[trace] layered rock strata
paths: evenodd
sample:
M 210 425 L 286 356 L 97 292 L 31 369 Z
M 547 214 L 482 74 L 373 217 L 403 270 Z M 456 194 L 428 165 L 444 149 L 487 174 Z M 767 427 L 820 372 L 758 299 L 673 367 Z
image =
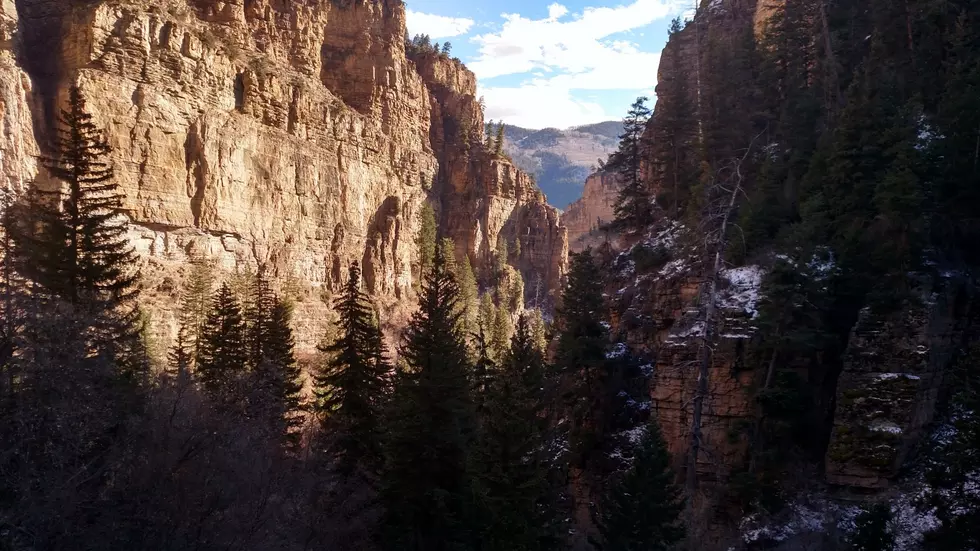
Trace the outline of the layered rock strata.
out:
M 0 73 L 23 77 L 0 83 L 5 157 L 0 172 L 8 189 L 34 177 L 32 134 L 43 144 L 55 109 L 72 83 L 79 86 L 97 123 L 106 128 L 131 224 L 131 238 L 148 263 L 143 271 L 161 338 L 173 334 L 173 306 L 189 257 L 201 254 L 213 258 L 227 272 L 244 272 L 266 264 L 281 288 L 297 302 L 298 343 L 309 352 L 324 333 L 329 296 L 339 288 L 352 261 L 362 263 L 365 284 L 393 328 L 403 323 L 414 306 L 413 283 L 418 277 L 416 237 L 423 201 L 436 202 L 448 236 L 478 236 L 460 247 L 477 259 L 503 234 L 506 240 L 522 231 L 536 234 L 524 247 L 526 277 L 540 270 L 553 291 L 564 268 L 564 231 L 552 209 L 521 172 L 482 153 L 457 170 L 440 134 L 441 115 L 482 123 L 472 72 L 443 56 L 419 66 L 405 54 L 405 8 L 401 0 L 359 0 L 335 2 L 160 0 L 149 4 L 132 0 L 75 3 L 17 0 L 16 10 L 24 16 L 0 35 Z M 24 69 L 8 61 L 6 44 L 20 51 Z M 432 189 L 446 173 L 456 185 Z M 50 49 L 35 53 L 31 49 L 42 42 Z M 11 10 L 11 0 L 4 0 L 4 14 Z
M 578 252 L 588 247 L 598 246 L 608 240 L 608 232 L 602 230 L 603 225 L 612 221 L 615 217 L 614 207 L 623 184 L 616 175 L 600 171 L 592 174 L 587 178 L 581 198 L 570 204 L 568 208 L 562 215 L 562 221 L 568 230 L 569 250 Z

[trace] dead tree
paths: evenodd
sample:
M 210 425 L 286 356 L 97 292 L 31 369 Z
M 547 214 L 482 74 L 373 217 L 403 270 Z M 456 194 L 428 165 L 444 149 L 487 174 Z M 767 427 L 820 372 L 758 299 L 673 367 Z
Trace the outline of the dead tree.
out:
M 719 279 L 724 268 L 724 258 L 728 243 L 730 228 L 735 226 L 732 220 L 739 196 L 743 194 L 744 173 L 743 166 L 752 149 L 751 144 L 742 157 L 734 159 L 719 172 L 716 179 L 706 190 L 707 203 L 701 224 L 704 233 L 702 269 L 703 273 L 699 317 L 696 327 L 700 327 L 700 335 L 697 365 L 698 369 L 696 390 L 692 402 L 693 407 L 688 462 L 686 476 L 686 489 L 689 496 L 693 496 L 698 486 L 697 465 L 703 446 L 702 433 L 704 402 L 709 393 L 708 375 L 713 358 L 719 321 L 717 312 Z

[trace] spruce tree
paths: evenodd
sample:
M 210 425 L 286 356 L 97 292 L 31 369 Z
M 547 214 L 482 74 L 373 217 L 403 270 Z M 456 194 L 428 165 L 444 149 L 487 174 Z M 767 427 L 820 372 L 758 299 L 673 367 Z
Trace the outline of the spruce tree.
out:
M 563 401 L 569 415 L 571 448 L 575 451 L 577 465 L 583 464 L 591 448 L 602 432 L 601 396 L 605 382 L 604 370 L 608 336 L 606 328 L 602 323 L 604 308 L 599 270 L 592 257 L 590 248 L 580 253 L 570 255 L 570 264 L 567 282 L 557 313 L 557 323 L 559 331 L 554 367 L 565 381 Z
M 502 155 L 504 142 L 505 126 L 502 122 L 497 125 L 496 131 L 496 136 L 494 144 L 494 149 L 493 151 L 495 155 L 500 156 Z
M 475 542 L 472 484 L 469 466 L 475 421 L 471 396 L 471 377 L 463 335 L 459 332 L 458 287 L 445 268 L 446 260 L 438 252 L 421 295 L 420 305 L 405 332 L 405 345 L 402 351 L 405 367 L 398 372 L 389 416 L 386 423 L 385 458 L 382 498 L 385 508 L 383 539 L 386 549 L 450 550 L 470 548 Z
M 632 105 L 623 122 L 624 130 L 621 136 L 618 150 L 612 154 L 605 166 L 608 170 L 612 170 L 618 173 L 624 185 L 614 206 L 617 227 L 628 230 L 637 230 L 646 227 L 653 219 L 653 205 L 641 173 L 641 164 L 648 148 L 647 140 L 644 136 L 651 111 L 646 106 L 647 97 L 639 97 Z
M 480 297 L 477 282 L 468 255 L 464 254 L 458 273 L 458 277 L 460 290 L 460 301 L 463 314 L 462 319 L 465 335 L 473 335 L 478 329 L 477 324 Z
M 494 361 L 490 342 L 483 326 L 479 325 L 473 336 L 475 355 L 473 370 L 473 381 L 472 392 L 474 404 L 474 409 L 477 415 L 482 418 L 485 407 L 486 398 L 490 391 L 491 382 L 496 375 L 497 365 Z
M 315 379 L 315 390 L 318 400 L 317 411 L 328 439 L 327 452 L 337 463 L 340 473 L 351 473 L 358 469 L 367 474 L 376 475 L 382 464 L 382 449 L 381 445 L 383 409 L 391 391 L 391 367 L 388 362 L 382 334 L 375 321 L 373 310 L 360 285 L 361 274 L 356 262 L 350 266 L 348 280 L 343 293 L 336 299 L 334 307 L 338 314 L 340 333 L 331 344 L 321 349 L 326 360 Z
M 178 357 L 183 354 L 189 356 L 189 366 L 193 367 L 195 359 L 198 355 L 203 326 L 211 306 L 214 269 L 212 261 L 202 255 L 193 256 L 190 263 L 190 271 L 181 294 L 181 300 L 179 314 L 180 327 L 178 332 L 179 340 L 174 349 L 172 355 Z
M 673 484 L 673 475 L 669 468 L 669 456 L 661 432 L 655 420 L 648 422 L 647 431 L 635 453 L 631 467 L 620 481 L 614 485 L 602 503 L 599 527 L 603 540 L 601 547 L 602 551 L 667 551 L 684 537 L 685 529 L 678 519 L 683 509 L 680 489 Z
M 301 372 L 294 355 L 294 340 L 291 326 L 292 312 L 290 305 L 275 295 L 271 297 L 268 313 L 261 321 L 261 357 L 251 359 L 253 365 L 249 390 L 250 417 L 267 426 L 277 439 L 282 439 L 291 447 L 298 445 L 301 408 Z M 253 334 L 259 332 L 252 327 Z
M 490 347 L 493 352 L 496 359 L 501 360 L 503 359 L 509 347 L 509 343 L 513 332 L 513 325 L 511 319 L 511 314 L 506 305 L 502 304 L 495 309 L 490 337 Z
M 251 366 L 254 370 L 265 357 L 269 338 L 268 334 L 272 311 L 276 298 L 267 275 L 265 267 L 260 266 L 249 285 L 248 290 L 247 306 L 245 310 L 245 320 L 247 328 L 247 346 Z
M 178 383 L 182 384 L 188 380 L 193 368 L 195 355 L 194 348 L 190 343 L 190 339 L 187 328 L 182 324 L 178 329 L 176 339 L 168 354 L 168 365 L 171 373 Z
M 139 337 L 138 286 L 138 257 L 126 238 L 127 226 L 124 219 L 123 198 L 115 181 L 113 168 L 109 160 L 111 148 L 103 133 L 85 110 L 85 102 L 77 85 L 69 89 L 68 107 L 62 111 L 54 140 L 54 156 L 41 158 L 42 162 L 60 185 L 56 191 L 44 191 L 33 185 L 17 218 L 23 222 L 12 229 L 16 253 L 23 260 L 19 264 L 25 275 L 37 285 L 36 294 L 54 297 L 70 304 L 78 314 L 88 319 L 85 338 L 93 352 L 106 354 L 132 369 L 146 362 Z
M 419 213 L 419 223 L 420 227 L 419 232 L 416 238 L 416 245 L 419 250 L 419 287 L 423 281 L 427 272 L 431 267 L 436 252 L 437 244 L 437 228 L 434 210 L 428 202 L 424 202 Z
M 479 489 L 484 505 L 482 516 L 484 523 L 481 549 L 492 551 L 555 549 L 560 540 L 557 521 L 560 514 L 548 479 L 550 447 L 547 442 L 549 419 L 546 415 L 544 391 L 545 359 L 534 342 L 527 318 L 522 315 L 501 368 L 492 373 L 487 391 L 478 447 Z
M 240 388 L 248 366 L 249 358 L 247 347 L 246 327 L 241 308 L 228 283 L 223 283 L 214 296 L 211 309 L 203 327 L 197 360 L 197 372 L 204 387 L 216 402 L 227 405 L 240 397 Z

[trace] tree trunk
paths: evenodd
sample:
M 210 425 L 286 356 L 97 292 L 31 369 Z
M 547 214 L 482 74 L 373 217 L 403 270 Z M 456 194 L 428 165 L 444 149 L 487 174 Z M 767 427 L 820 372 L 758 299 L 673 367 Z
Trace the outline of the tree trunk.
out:
M 697 488 L 697 463 L 701 448 L 703 404 L 708 392 L 708 376 L 713 354 L 718 285 L 718 281 L 722 267 L 726 241 L 727 227 L 740 190 L 740 182 L 735 182 L 727 207 L 723 216 L 708 282 L 707 303 L 705 308 L 703 333 L 699 353 L 699 361 L 697 387 L 693 402 L 694 409 L 692 419 L 691 437 L 686 478 L 686 486 L 690 496 Z M 740 178 L 740 173 L 736 167 L 737 178 Z

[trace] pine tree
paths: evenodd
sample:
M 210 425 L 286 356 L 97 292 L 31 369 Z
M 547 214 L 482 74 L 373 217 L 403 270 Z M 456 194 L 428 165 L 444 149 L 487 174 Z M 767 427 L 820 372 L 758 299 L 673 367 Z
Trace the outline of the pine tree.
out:
M 85 102 L 77 85 L 69 90 L 68 107 L 62 111 L 54 143 L 56 156 L 42 158 L 42 162 L 61 186 L 57 191 L 42 191 L 35 184 L 28 194 L 26 204 L 16 217 L 24 223 L 13 228 L 16 254 L 24 260 L 19 264 L 27 277 L 38 286 L 38 293 L 55 297 L 72 305 L 76 312 L 90 320 L 85 338 L 94 352 L 107 354 L 133 370 L 142 365 L 145 357 L 139 337 L 138 284 L 138 257 L 126 238 L 127 226 L 123 218 L 123 198 L 114 179 L 114 172 L 109 160 L 111 149 L 103 133 L 85 110 Z
M 477 320 L 480 300 L 477 282 L 468 255 L 464 254 L 462 263 L 460 265 L 458 277 L 460 290 L 460 301 L 463 313 L 462 318 L 464 335 L 472 335 L 478 331 Z
M 492 331 L 490 335 L 491 347 L 497 359 L 502 360 L 506 354 L 513 331 L 513 326 L 510 311 L 504 304 L 495 309 Z
M 270 299 L 268 313 L 262 321 L 261 338 L 261 357 L 252 359 L 253 365 L 249 390 L 250 417 L 268 426 L 272 434 L 294 448 L 298 445 L 301 408 L 301 372 L 294 355 L 294 340 L 291 326 L 292 307 L 277 296 Z M 253 328 L 253 334 L 259 332 Z
M 501 358 L 503 350 L 497 347 L 493 340 L 494 329 L 497 313 L 497 309 L 490 293 L 484 293 L 480 299 L 477 317 L 477 332 L 481 335 L 485 342 L 489 358 L 496 360 Z
M 647 425 L 647 431 L 635 454 L 632 465 L 621 481 L 615 484 L 602 503 L 599 527 L 604 540 L 601 546 L 602 551 L 667 551 L 683 538 L 685 531 L 678 519 L 683 509 L 680 490 L 673 483 L 673 475 L 669 468 L 669 456 L 658 425 L 654 419 Z
M 887 504 L 878 503 L 860 513 L 855 520 L 856 527 L 848 548 L 851 551 L 892 551 L 895 547 L 895 537 L 890 531 L 888 525 L 892 517 L 891 509 Z
M 269 338 L 268 334 L 273 306 L 276 301 L 276 297 L 266 273 L 265 267 L 260 266 L 249 285 L 247 303 L 244 314 L 247 328 L 247 345 L 250 368 L 255 369 L 265 357 Z
M 646 227 L 652 221 L 653 215 L 652 201 L 641 174 L 641 164 L 648 148 L 647 140 L 644 136 L 651 111 L 646 106 L 647 98 L 639 97 L 632 105 L 626 117 L 623 121 L 624 130 L 621 136 L 618 150 L 610 156 L 605 168 L 619 174 L 624 184 L 615 205 L 616 225 L 623 229 L 636 230 Z
M 203 327 L 197 362 L 197 370 L 200 380 L 213 399 L 222 404 L 228 404 L 240 398 L 240 386 L 247 371 L 249 359 L 247 344 L 246 326 L 242 315 L 241 308 L 228 283 L 223 283 L 214 296 L 211 309 Z
M 338 314 L 341 332 L 333 343 L 321 349 L 328 359 L 315 379 L 315 392 L 319 400 L 317 410 L 329 439 L 327 453 L 337 461 L 340 473 L 351 473 L 358 469 L 372 477 L 377 474 L 382 464 L 381 430 L 383 409 L 391 391 L 390 367 L 382 335 L 374 320 L 374 313 L 367 296 L 361 289 L 359 268 L 356 262 L 350 266 L 348 281 L 343 293 L 335 302 L 334 307 Z
M 419 213 L 419 232 L 416 238 L 416 245 L 419 250 L 419 277 L 418 281 L 420 286 L 431 266 L 436 253 L 437 243 L 437 228 L 434 210 L 428 202 L 424 202 Z
M 472 392 L 475 412 L 479 418 L 483 418 L 486 398 L 490 391 L 491 382 L 496 375 L 497 365 L 493 360 L 494 354 L 484 327 L 480 324 L 473 336 L 475 355 L 473 370 L 473 379 Z
M 178 329 L 175 343 L 171 348 L 168 355 L 168 362 L 171 373 L 179 384 L 183 384 L 188 380 L 193 369 L 195 355 L 194 348 L 190 343 L 190 339 L 187 328 L 182 324 Z
M 181 301 L 179 313 L 180 325 L 178 331 L 178 339 L 171 351 L 171 366 L 179 375 L 183 366 L 189 372 L 193 369 L 194 363 L 200 352 L 201 337 L 204 324 L 211 306 L 214 271 L 212 261 L 201 255 L 191 258 L 191 270 L 181 294 Z
M 544 354 L 547 352 L 548 345 L 547 326 L 540 309 L 534 308 L 527 311 L 526 314 L 533 342 L 538 349 Z
M 478 456 L 480 492 L 485 506 L 482 516 L 485 521 L 481 549 L 506 551 L 556 548 L 559 539 L 557 531 L 557 509 L 548 480 L 549 461 L 547 440 L 549 420 L 545 414 L 544 384 L 545 362 L 543 355 L 535 345 L 527 318 L 521 316 L 502 367 L 493 373 L 488 390 L 482 418 Z
M 607 347 L 608 333 L 601 320 L 604 312 L 600 272 L 592 258 L 591 249 L 570 256 L 570 264 L 567 282 L 557 314 L 559 333 L 555 359 L 555 368 L 566 382 L 563 400 L 571 421 L 570 440 L 579 465 L 583 464 L 593 444 L 602 432 L 601 421 L 601 395 L 605 379 L 604 374 L 605 354 Z
M 493 120 L 490 120 L 486 125 L 486 132 L 484 145 L 487 152 L 491 152 L 495 151 L 494 136 L 494 128 L 495 124 Z
M 505 125 L 501 122 L 496 129 L 496 136 L 494 144 L 494 154 L 501 157 L 504 143 Z
M 386 423 L 385 466 L 382 496 L 385 507 L 383 538 L 386 549 L 445 550 L 467 548 L 475 543 L 472 484 L 469 468 L 474 426 L 470 371 L 463 337 L 458 328 L 458 287 L 445 268 L 445 259 L 438 253 L 427 276 L 419 307 L 405 332 L 405 346 L 402 352 L 406 367 L 397 374 L 390 414 Z

